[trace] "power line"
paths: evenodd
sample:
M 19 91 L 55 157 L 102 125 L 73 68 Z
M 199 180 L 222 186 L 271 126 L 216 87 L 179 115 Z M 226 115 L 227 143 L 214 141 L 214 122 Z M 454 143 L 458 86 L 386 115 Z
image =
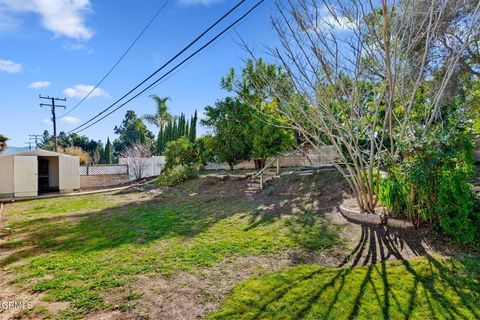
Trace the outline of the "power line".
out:
M 180 67 L 189 60 L 195 56 L 219 38 L 229 30 L 244 19 L 253 11 L 266 0 L 261 0 L 250 9 L 246 13 L 236 20 L 221 32 L 214 37 L 205 44 L 179 63 L 158 79 L 145 88 L 141 91 L 122 104 L 111 111 L 99 119 L 89 125 L 85 127 L 83 127 L 110 109 L 113 105 L 105 109 L 99 114 L 83 124 L 72 130 L 68 133 L 76 132 L 77 133 L 81 132 L 89 128 L 107 117 L 139 96 L 148 90 L 168 76 L 173 72 Z M 120 100 L 120 98 L 115 104 Z
M 60 118 L 62 118 L 69 114 L 82 104 L 86 100 L 103 82 L 113 71 L 130 51 L 152 24 L 163 10 L 169 2 L 171 0 L 166 0 L 163 5 L 159 8 L 151 19 L 135 39 L 126 50 L 109 70 L 105 75 L 94 87 L 87 95 L 72 108 L 67 112 L 63 114 Z
M 261 0 L 243 15 L 238 19 L 231 24 L 220 33 L 218 34 L 204 45 L 171 69 L 165 74 L 138 93 L 128 100 L 110 112 L 91 124 L 84 128 L 77 131 L 76 133 L 81 132 L 89 128 L 107 117 L 142 94 L 149 89 L 162 80 L 190 59 L 203 50 L 229 30 L 245 18 L 254 10 L 266 0 Z
M 166 78 L 161 81 L 157 83 L 152 87 L 148 89 L 147 93 L 152 91 L 162 84 L 164 83 L 174 76 L 178 73 L 180 72 L 197 59 L 203 54 L 205 54 L 205 52 L 202 53 L 191 60 Z M 234 28 L 234 29 L 223 35 L 219 40 L 220 41 L 222 40 L 234 31 L 235 32 L 236 32 L 238 36 L 238 31 L 237 33 L 236 28 Z M 237 25 L 237 29 L 243 23 L 245 23 L 245 20 L 244 20 Z
M 40 95 L 39 96 L 40 99 L 50 100 L 52 104 L 48 104 L 40 103 L 41 108 L 42 107 L 51 107 L 52 118 L 54 135 L 53 137 L 54 139 L 54 148 L 55 152 L 57 152 L 58 144 L 57 140 L 56 127 L 56 108 L 62 108 L 66 109 L 66 106 L 60 105 L 55 105 L 55 101 L 66 101 L 66 98 L 56 98 L 48 96 L 45 97 Z
M 160 67 L 132 89 L 125 94 L 108 107 L 103 110 L 95 116 L 90 119 L 67 133 L 71 133 L 83 127 L 97 118 L 103 114 L 129 95 L 161 71 L 196 43 L 202 38 L 211 30 L 228 16 L 247 0 L 241 0 L 232 8 L 210 26 L 204 31 L 185 47 Z
M 30 134 L 29 137 L 30 140 L 34 140 L 35 142 L 36 149 L 38 149 L 38 144 L 39 146 L 38 139 L 38 138 L 43 137 L 43 135 L 37 134 Z

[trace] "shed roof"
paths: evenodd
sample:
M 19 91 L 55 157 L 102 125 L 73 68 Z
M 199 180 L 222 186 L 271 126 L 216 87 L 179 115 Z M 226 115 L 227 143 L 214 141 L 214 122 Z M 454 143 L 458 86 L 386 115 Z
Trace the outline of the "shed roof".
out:
M 3 155 L 0 155 L 0 157 L 17 156 L 15 155 L 22 156 L 36 156 L 53 157 L 64 156 L 71 157 L 70 155 L 39 149 L 35 149 L 33 150 L 29 150 L 11 153 Z

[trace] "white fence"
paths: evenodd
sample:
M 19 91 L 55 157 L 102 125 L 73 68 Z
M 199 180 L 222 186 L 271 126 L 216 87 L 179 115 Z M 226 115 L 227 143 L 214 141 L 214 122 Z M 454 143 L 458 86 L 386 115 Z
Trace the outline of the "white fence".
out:
M 322 146 L 317 150 L 311 150 L 307 152 L 299 151 L 279 158 L 280 167 L 310 167 L 317 168 L 331 166 L 334 162 L 336 155 L 334 148 L 331 146 Z M 208 163 L 205 167 L 206 170 L 228 170 L 230 166 L 226 163 Z M 248 161 L 244 161 L 234 166 L 234 169 L 255 169 L 255 162 L 252 160 Z M 269 163 L 273 159 L 267 159 L 265 163 Z
M 139 166 L 142 166 L 141 174 L 142 172 L 141 178 L 156 176 L 160 175 L 163 170 L 165 166 L 165 156 L 155 156 L 148 158 L 119 158 L 119 164 L 128 166 L 129 180 L 134 180 L 137 178 L 136 175 L 137 170 L 135 169 Z

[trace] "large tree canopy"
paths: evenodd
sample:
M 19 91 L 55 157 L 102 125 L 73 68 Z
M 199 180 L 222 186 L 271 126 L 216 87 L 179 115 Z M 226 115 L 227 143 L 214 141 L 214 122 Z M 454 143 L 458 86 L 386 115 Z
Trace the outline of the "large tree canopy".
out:
M 214 150 L 218 162 L 227 162 L 232 170 L 235 164 L 250 158 L 252 145 L 252 138 L 248 133 L 248 128 L 251 118 L 250 109 L 238 99 L 228 97 L 223 100 L 217 101 L 214 106 L 206 106 L 205 111 L 206 119 L 202 119 L 202 124 L 212 129 L 215 135 Z
M 154 136 L 152 132 L 148 129 L 141 119 L 139 119 L 134 111 L 130 110 L 126 112 L 125 118 L 120 126 L 115 126 L 114 130 L 115 134 L 119 135 L 117 139 L 113 143 L 115 154 L 117 155 L 123 150 L 135 142 L 138 142 L 144 145 L 151 146 L 154 140 Z
M 229 74 L 221 80 L 221 84 L 224 89 L 236 93 L 240 100 L 249 107 L 250 117 L 249 130 L 248 134 L 252 137 L 252 157 L 258 159 L 264 160 L 268 157 L 275 156 L 288 149 L 293 147 L 295 142 L 294 136 L 294 132 L 287 117 L 283 116 L 279 109 L 279 100 L 276 98 L 274 90 L 281 87 L 284 92 L 287 87 L 291 93 L 293 89 L 286 74 L 281 69 L 278 65 L 265 63 L 262 59 L 255 60 L 249 59 L 239 75 L 234 69 L 231 69 Z M 266 78 L 270 79 L 275 86 L 264 80 Z
M 437 127 L 444 128 L 452 111 L 452 96 L 458 96 L 455 90 L 450 90 L 449 84 L 458 81 L 456 77 L 461 61 L 469 54 L 472 61 L 475 57 L 469 53 L 480 30 L 479 2 L 441 0 L 437 1 L 414 0 L 410 1 L 398 0 L 374 2 L 333 0 L 320 2 L 308 0 L 289 1 L 286 6 L 278 5 L 278 14 L 272 21 L 278 36 L 280 45 L 271 51 L 281 64 L 293 84 L 297 94 L 293 96 L 284 91 L 284 84 L 268 76 L 268 70 L 260 78 L 271 90 L 280 103 L 279 111 L 291 121 L 293 127 L 315 147 L 328 143 L 336 150 L 337 158 L 336 166 L 348 182 L 362 211 L 375 212 L 379 187 L 379 170 L 402 159 L 418 144 L 425 144 Z M 451 36 L 449 46 L 442 47 L 439 38 L 443 30 L 453 30 L 462 35 L 463 42 Z M 253 83 L 260 77 L 250 75 Z M 448 19 L 452 13 L 455 17 Z

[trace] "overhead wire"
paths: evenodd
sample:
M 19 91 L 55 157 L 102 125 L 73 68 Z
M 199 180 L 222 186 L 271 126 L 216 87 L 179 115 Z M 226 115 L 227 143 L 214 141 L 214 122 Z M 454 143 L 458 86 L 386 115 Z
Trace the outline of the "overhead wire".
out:
M 90 123 L 103 114 L 109 110 L 136 90 L 157 74 L 164 69 L 186 51 L 189 49 L 202 38 L 211 30 L 221 22 L 233 12 L 241 5 L 247 0 L 241 0 L 233 7 L 218 19 L 211 25 L 186 46 L 166 62 L 138 84 L 117 100 L 108 107 L 104 109 L 99 113 L 82 124 L 71 130 L 67 133 L 77 132 L 76 131 Z
M 170 0 L 166 0 L 160 8 L 156 11 L 154 15 L 149 21 L 139 34 L 108 71 L 96 85 L 72 108 L 58 118 L 63 118 L 75 110 L 99 87 L 116 68 L 125 57 L 140 39 L 143 35 L 149 28 L 157 18 L 163 10 L 166 7 Z
M 120 105 L 105 115 L 84 128 L 77 130 L 75 129 L 67 133 L 73 133 L 71 132 L 79 133 L 91 127 L 97 123 L 101 121 L 121 108 L 142 94 L 167 77 L 173 72 L 180 67 L 185 63 L 203 50 L 237 24 L 249 15 L 253 11 L 266 0 L 261 0 L 258 2 L 244 14 L 223 30 L 201 47 L 187 57 L 170 70 L 148 86 L 125 102 Z M 106 111 L 104 110 L 102 114 Z M 81 127 L 85 125 L 79 126 Z

